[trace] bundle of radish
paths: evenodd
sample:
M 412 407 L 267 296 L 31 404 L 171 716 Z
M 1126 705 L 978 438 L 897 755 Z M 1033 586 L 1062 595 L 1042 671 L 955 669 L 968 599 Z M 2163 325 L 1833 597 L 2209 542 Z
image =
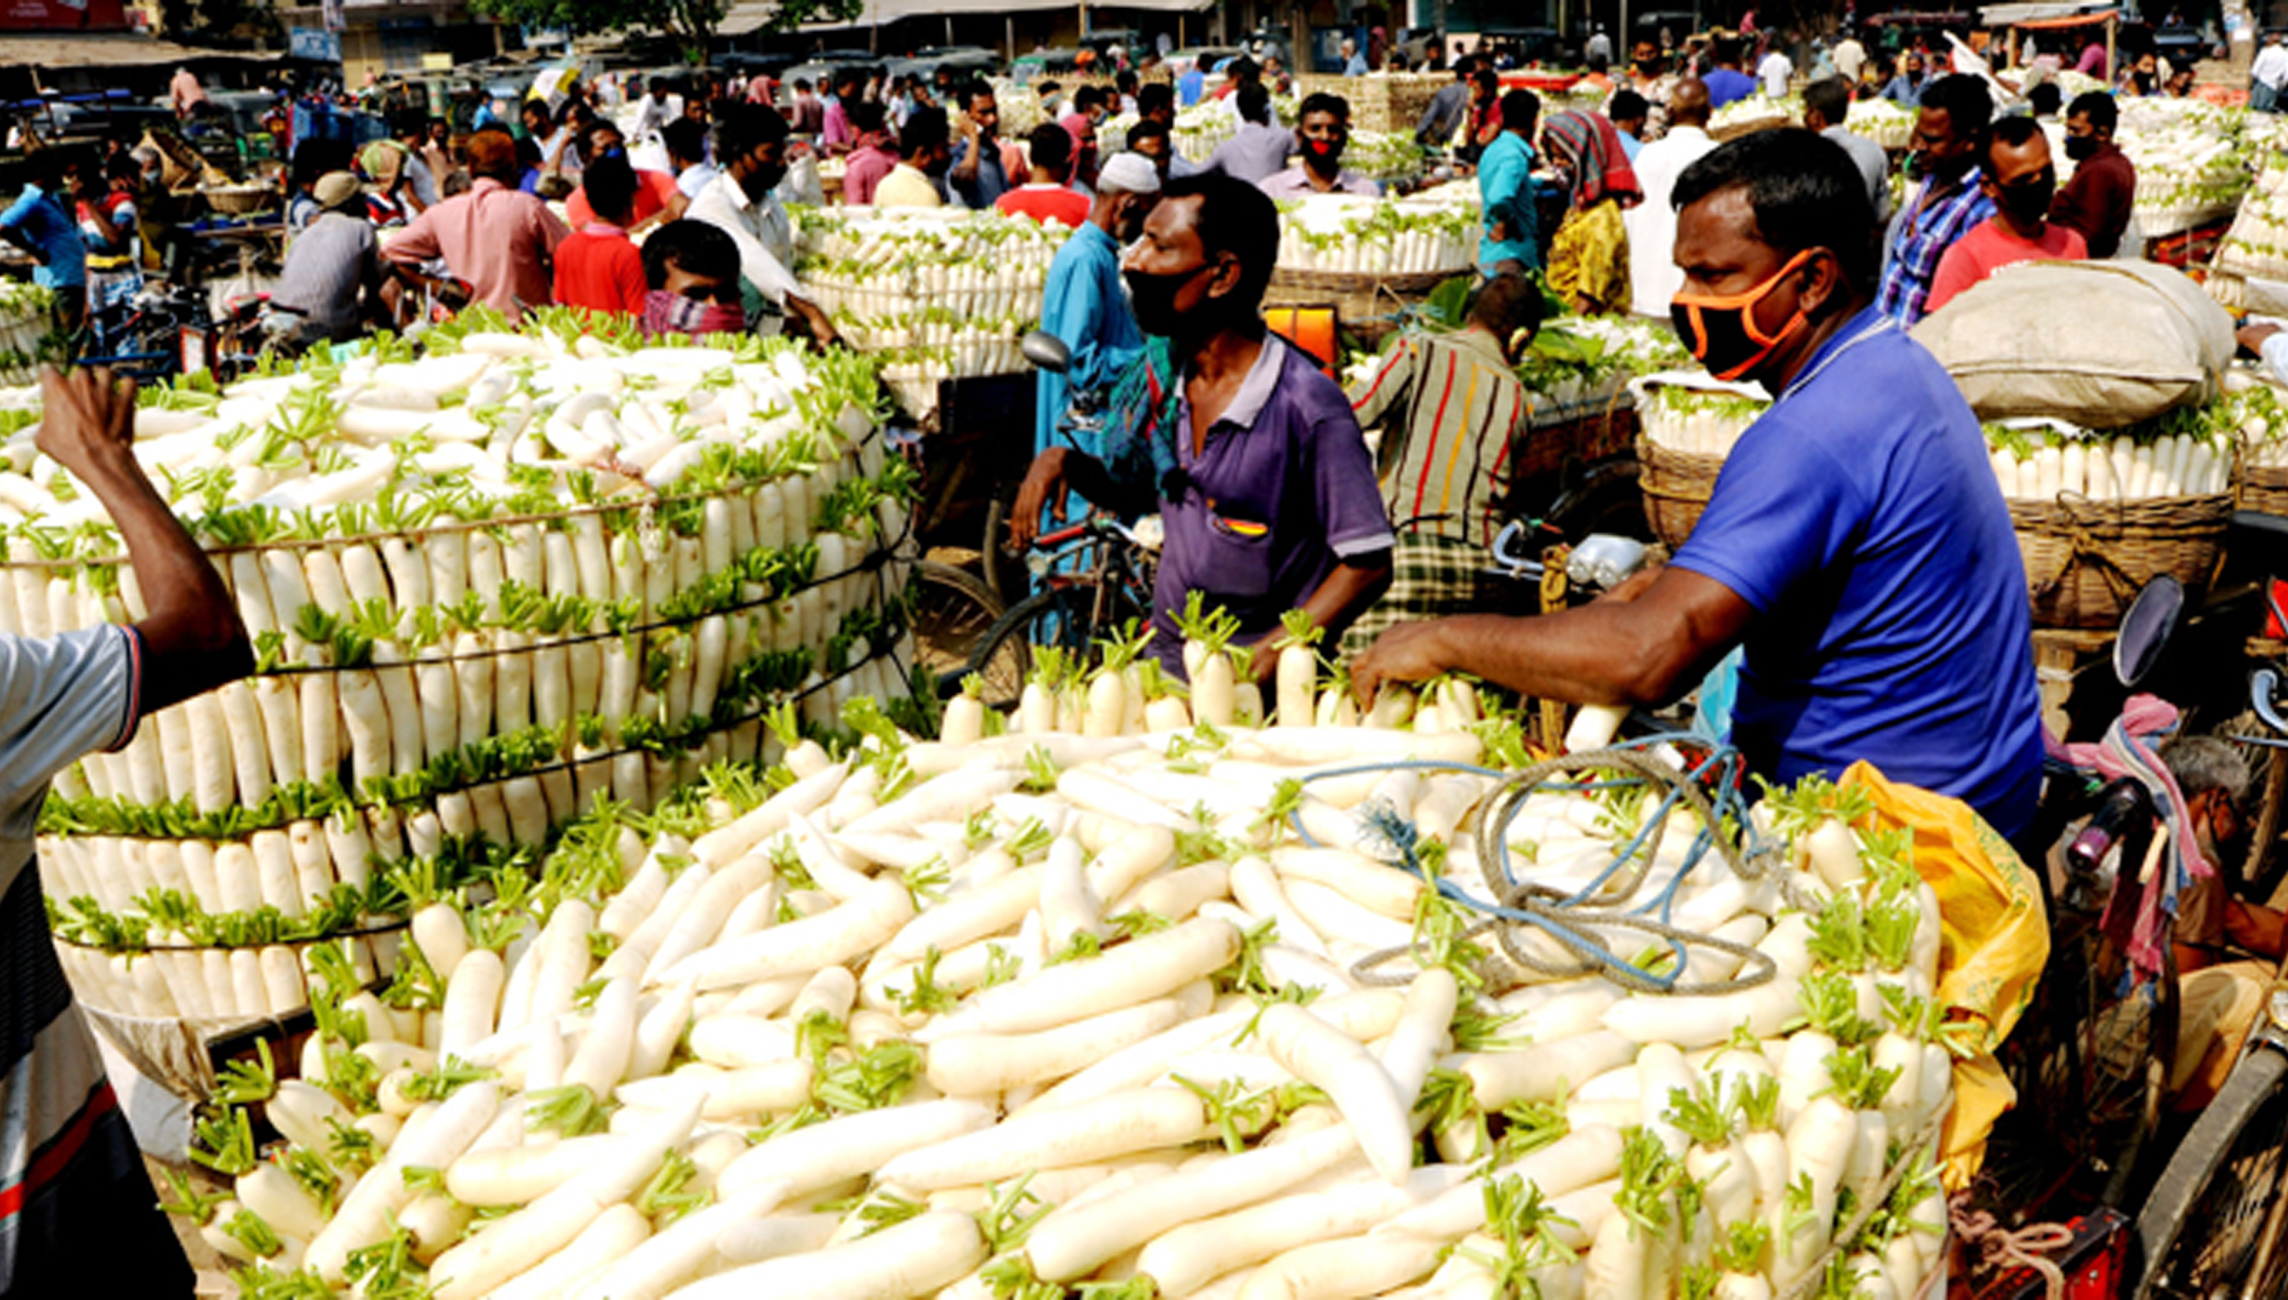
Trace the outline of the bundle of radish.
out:
M 298 1081 L 247 1080 L 287 1144 L 272 1160 L 321 1197 L 322 1223 L 307 1237 L 246 1207 L 182 1206 L 247 1246 L 249 1293 L 546 1297 L 1283 1296 L 1574 1294 L 1912 1296 L 1939 1263 L 1929 1151 L 1950 1097 L 1949 1060 L 1931 1047 L 1938 915 L 1897 839 L 1858 834 L 1852 798 L 1816 783 L 1749 814 L 1737 804 L 1738 759 L 1626 749 L 1527 764 L 1518 729 L 1457 680 L 1391 702 L 1372 725 L 1087 729 L 1087 715 L 1126 716 L 1133 661 L 1093 680 L 1047 683 L 1049 730 L 911 742 L 863 706 L 854 747 L 797 743 L 761 783 L 718 769 L 647 819 L 596 809 L 567 832 L 530 889 L 519 874 L 461 927 L 421 925 L 387 1006 L 328 987 Z M 203 1119 L 212 1158 L 253 1171 L 226 1109 Z
M 908 414 L 919 420 L 934 409 L 939 380 L 1016 372 L 1027 368 L 1016 345 L 1038 322 L 1047 269 L 1069 231 L 1025 218 L 951 210 L 805 211 L 798 222 L 795 272 L 807 296 L 832 316 L 844 342 L 882 362 L 882 377 Z
M 2241 402 L 2225 398 L 2207 408 L 2188 409 L 2104 435 L 2054 420 L 2015 420 L 1987 424 L 1986 431 L 1996 476 L 2006 499 L 2050 502 L 2065 498 L 2103 502 L 2218 496 L 2232 491 Z M 2262 414 L 2252 411 L 2248 419 L 2262 422 Z
M 48 351 L 53 319 L 53 296 L 50 290 L 21 281 L 0 281 L 0 384 L 18 385 L 32 382 L 35 366 Z
M 1704 456 L 1726 457 L 1742 434 L 1762 415 L 1769 402 L 1728 388 L 1703 388 L 1680 383 L 1642 381 L 1634 387 L 1643 439 L 1669 450 Z
M 40 826 L 46 888 L 111 954 L 158 929 L 240 953 L 363 927 L 380 864 L 544 844 L 554 829 L 605 795 L 642 809 L 713 760 L 768 751 L 764 713 L 785 700 L 823 722 L 854 696 L 907 697 L 902 601 L 911 467 L 882 451 L 878 390 L 865 360 L 750 339 L 726 347 L 633 346 L 560 312 L 542 312 L 515 334 L 473 312 L 412 348 L 389 340 L 338 366 L 322 359 L 215 391 L 192 385 L 146 392 L 136 451 L 221 569 L 258 648 L 256 676 L 147 719 L 123 753 L 93 756 L 59 777 Z M 8 439 L 0 505 L 7 527 L 0 630 L 41 636 L 143 613 L 136 577 L 93 499 L 35 449 L 28 425 Z M 162 961 L 172 1000 L 124 994 L 149 986 L 145 974 L 81 989 L 93 1004 L 144 1016 L 174 1015 L 203 1001 Z M 265 981 L 273 1012 L 286 983 Z
M 1418 275 L 1465 269 L 1473 264 L 1479 224 L 1476 208 L 1420 196 L 1391 200 L 1332 194 L 1312 196 L 1281 205 L 1282 236 L 1277 266 L 1283 271 L 1345 274 Z

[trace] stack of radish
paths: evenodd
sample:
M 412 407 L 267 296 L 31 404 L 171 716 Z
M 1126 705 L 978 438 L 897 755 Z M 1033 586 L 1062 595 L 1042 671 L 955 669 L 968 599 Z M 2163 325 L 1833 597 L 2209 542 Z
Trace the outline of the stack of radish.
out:
M 808 717 L 830 719 L 852 694 L 903 698 L 902 562 L 888 549 L 906 533 L 907 466 L 882 456 L 874 381 L 862 358 L 808 356 L 783 343 L 625 349 L 537 326 L 524 332 L 442 331 L 419 358 L 403 348 L 203 392 L 153 391 L 138 415 L 139 455 L 214 556 L 259 650 L 257 676 L 146 719 L 123 753 L 93 756 L 58 777 L 39 840 L 45 886 L 84 923 L 71 933 L 132 953 L 143 938 L 266 950 L 364 923 L 369 886 L 388 862 L 469 856 L 475 844 L 538 846 L 598 796 L 645 808 L 709 761 L 757 755 L 765 709 L 798 696 Z M 142 615 L 142 594 L 97 503 L 35 449 L 25 427 L 7 443 L 8 562 L 0 573 L 0 631 L 38 636 Z M 91 1004 L 133 1014 L 228 1018 L 272 1014 L 301 1005 L 282 960 L 259 1000 L 174 975 L 81 985 Z
M 249 1294 L 475 1297 L 898 1297 L 1510 1295 L 1764 1297 L 1816 1276 L 1831 1294 L 1907 1298 L 1939 1264 L 1931 1143 L 1950 1100 L 1949 1060 L 1931 1041 L 1939 917 L 1900 840 L 1853 832 L 1847 796 L 1810 786 L 1753 817 L 1771 852 L 1733 867 L 1687 852 L 1700 826 L 1646 788 L 1550 783 L 1490 824 L 1491 775 L 1418 766 L 1523 759 L 1514 722 L 1486 718 L 1465 682 L 1386 700 L 1366 725 L 1325 725 L 1308 647 L 1282 655 L 1276 725 L 1139 730 L 1152 712 L 1132 655 L 1014 720 L 950 717 L 973 741 L 911 743 L 859 713 L 870 738 L 841 756 L 799 743 L 761 789 L 694 792 L 641 833 L 599 811 L 569 832 L 534 889 L 506 876 L 501 900 L 464 910 L 442 901 L 414 917 L 411 970 L 388 1001 L 330 993 L 296 1081 L 233 1077 L 288 1143 L 264 1162 L 227 1110 L 201 1126 L 212 1161 L 240 1177 L 230 1202 L 183 1201 L 219 1249 L 250 1262 Z M 1483 898 L 1495 856 L 1615 918 L 1629 897 L 1666 893 L 1685 957 L 1636 930 L 1575 914 L 1619 963 L 1614 979 L 1538 974 L 1515 956 L 1565 969 L 1569 953 L 1521 928 L 1498 950 L 1443 893 L 1369 855 L 1402 826 L 1412 858 Z M 1190 708 L 1210 719 L 1238 706 L 1204 644 Z M 1704 993 L 1633 993 L 1667 978 Z
M 1726 457 L 1739 438 L 1767 409 L 1768 403 L 1731 390 L 1665 383 L 1641 385 L 1638 395 L 1638 412 L 1644 438 L 1670 450 L 1710 456 Z
M 934 408 L 937 381 L 1012 372 L 1026 368 L 1016 343 L 1038 322 L 1047 269 L 1069 230 L 1018 217 L 950 210 L 857 210 L 849 214 L 833 210 L 808 210 L 800 216 L 796 270 L 805 295 L 830 314 L 846 343 L 880 361 L 882 377 L 910 415 L 920 418 Z
M 1478 216 L 1474 206 L 1444 200 L 1462 196 L 1450 192 L 1437 198 L 1377 199 L 1346 195 L 1316 195 L 1281 205 L 1282 238 L 1277 265 L 1281 271 L 1342 274 L 1409 275 L 1464 271 L 1474 264 L 1478 237 Z
M 2141 501 L 2221 495 L 2232 490 L 2239 403 L 2227 398 L 2206 409 L 2180 412 L 2106 436 L 2059 422 L 2042 420 L 2010 421 L 1986 426 L 1992 464 L 2005 498 L 2047 502 L 2067 498 L 2100 502 Z M 2253 412 L 2247 419 L 2261 426 L 2264 417 Z
M 0 281 L 0 384 L 28 383 L 52 326 L 53 297 L 49 291 L 22 281 Z

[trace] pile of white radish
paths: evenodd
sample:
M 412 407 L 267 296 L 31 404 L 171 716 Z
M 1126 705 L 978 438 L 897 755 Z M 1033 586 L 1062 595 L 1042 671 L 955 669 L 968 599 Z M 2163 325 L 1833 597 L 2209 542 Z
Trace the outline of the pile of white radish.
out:
M 1768 409 L 1768 403 L 1730 391 L 1707 391 L 1686 385 L 1641 386 L 1636 404 L 1643 438 L 1665 449 L 1705 456 L 1727 456 L 1741 435 Z
M 845 342 L 881 362 L 881 375 L 908 413 L 920 419 L 934 407 L 936 381 L 1015 372 L 1027 368 L 1016 345 L 1038 322 L 1048 267 L 1069 231 L 1025 218 L 954 210 L 810 209 L 798 217 L 796 274 L 807 297 L 829 313 Z
M 1282 270 L 1300 272 L 1400 275 L 1466 270 L 1475 264 L 1480 228 L 1477 206 L 1458 191 L 1450 190 L 1434 195 L 1420 194 L 1397 200 L 1321 193 L 1281 204 L 1282 235 L 1277 265 Z
M 2216 269 L 2237 276 L 2288 282 L 2288 153 L 2267 150 L 2253 184 L 2243 197 L 2235 221 L 2218 248 Z
M 520 333 L 437 334 L 423 357 L 365 355 L 211 392 L 155 391 L 138 413 L 138 454 L 213 556 L 257 645 L 258 675 L 147 718 L 123 752 L 91 756 L 57 778 L 39 837 L 45 887 L 114 954 L 203 934 L 235 950 L 312 938 L 310 917 L 352 926 L 379 865 L 476 841 L 536 847 L 598 796 L 644 808 L 718 758 L 758 756 L 766 710 L 799 697 L 805 717 L 830 720 L 853 695 L 903 699 L 911 647 L 898 612 L 910 469 L 883 453 L 867 363 L 757 340 L 738 351 L 676 346 L 627 351 L 534 326 Z M 0 572 L 0 631 L 42 636 L 143 615 L 136 576 L 90 495 L 34 451 L 27 426 L 10 439 L 0 495 L 17 507 Z M 237 983 L 132 975 L 79 988 L 93 1005 L 136 1015 L 228 1018 L 277 1014 L 292 961 L 257 1002 Z
M 44 344 L 52 330 L 53 295 L 49 291 L 24 281 L 0 280 L 0 386 L 29 383 Z
M 1366 726 L 1214 727 L 913 743 L 880 729 L 843 757 L 798 744 L 762 798 L 692 798 L 642 834 L 599 811 L 566 836 L 537 886 L 462 912 L 443 901 L 414 920 L 422 981 L 401 982 L 402 1006 L 330 994 L 294 1082 L 242 1069 L 230 1087 L 286 1139 L 264 1159 L 227 1109 L 201 1124 L 211 1163 L 238 1178 L 228 1200 L 180 1199 L 255 1296 L 434 1294 L 439 1300 L 681 1297 L 1502 1296 L 1533 1283 L 1543 1296 L 1768 1297 L 1817 1272 L 1828 1295 L 1905 1299 L 1939 1266 L 1941 1208 L 1929 1151 L 1950 1099 L 1950 1060 L 1932 1041 L 1939 916 L 1897 839 L 1852 832 L 1850 798 L 1814 785 L 1751 819 L 1776 851 L 1747 879 L 1712 854 L 1685 872 L 1692 822 L 1646 789 L 1543 785 L 1501 832 L 1515 867 L 1592 905 L 1621 903 L 1627 876 L 1673 892 L 1676 927 L 1711 937 L 1676 954 L 1634 931 L 1583 921 L 1636 975 L 1737 990 L 1661 997 L 1590 978 L 1539 979 L 1461 928 L 1473 917 L 1413 876 L 1366 855 L 1362 829 L 1406 821 L 1455 885 L 1488 898 L 1484 816 L 1492 775 L 1400 764 L 1498 762 L 1517 736 L 1450 681 L 1422 717 Z M 1654 827 L 1669 831 L 1636 871 L 1600 883 L 1599 866 Z M 1310 673 L 1282 679 L 1280 712 L 1313 712 Z
M 1910 148 L 1916 117 L 1916 110 L 1880 98 L 1868 99 L 1854 99 L 1847 111 L 1845 126 L 1851 132 L 1866 138 L 1890 151 L 1904 151 Z
M 1990 458 L 2004 497 L 2014 500 L 2050 502 L 2066 499 L 2106 502 L 2212 496 L 2230 492 L 2235 468 L 2235 452 L 2229 419 L 2220 425 L 2226 437 L 2205 436 L 2198 430 L 2157 435 L 2130 429 L 2110 438 L 2055 421 L 2019 421 L 1988 425 Z
M 2233 212 L 2253 183 L 2252 152 L 2244 143 L 2249 113 L 2195 99 L 2156 97 L 2123 99 L 2116 141 L 2137 169 L 2136 226 L 2147 239 L 2175 233 Z

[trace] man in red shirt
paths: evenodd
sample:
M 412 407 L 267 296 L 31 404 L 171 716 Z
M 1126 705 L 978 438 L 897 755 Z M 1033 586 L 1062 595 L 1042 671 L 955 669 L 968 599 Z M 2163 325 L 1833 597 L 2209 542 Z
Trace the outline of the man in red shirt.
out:
M 655 223 L 681 218 L 689 200 L 681 193 L 674 174 L 647 169 L 633 171 L 636 186 L 632 216 L 626 228 L 632 231 L 645 229 Z M 599 118 L 588 128 L 586 156 L 591 160 L 612 156 L 626 158 L 624 138 L 616 126 Z M 572 193 L 566 203 L 566 221 L 576 230 L 602 215 L 593 207 L 584 185 Z
M 1076 229 L 1088 220 L 1091 208 L 1090 200 L 1071 188 L 1072 139 L 1064 127 L 1051 123 L 1036 127 L 1029 138 L 1030 156 L 1030 182 L 1003 194 L 995 204 L 1003 214 L 1027 216 L 1044 224 L 1052 218 L 1069 229 Z
M 1953 298 L 2009 264 L 2030 261 L 2085 260 L 2089 252 L 2081 234 L 2047 219 L 2058 184 L 2046 136 L 2030 117 L 2006 117 L 1994 123 L 1986 146 L 1980 184 L 1985 195 L 1996 207 L 1995 215 L 1974 227 L 1948 248 L 1939 262 L 1925 306 L 1926 314 L 1941 309 Z
M 2055 199 L 2049 213 L 2051 222 L 2082 234 L 2092 258 L 2109 259 L 2116 255 L 2133 212 L 2137 180 L 2134 163 L 2113 143 L 2119 113 L 2113 96 L 2105 92 L 2090 92 L 2076 97 L 2067 108 L 2065 152 L 2076 164 L 2075 173 Z
M 584 173 L 583 192 L 597 211 L 558 246 L 554 256 L 554 299 L 560 304 L 597 312 L 640 315 L 644 312 L 649 287 L 641 254 L 626 233 L 637 192 L 637 176 L 623 156 L 612 154 L 595 158 Z

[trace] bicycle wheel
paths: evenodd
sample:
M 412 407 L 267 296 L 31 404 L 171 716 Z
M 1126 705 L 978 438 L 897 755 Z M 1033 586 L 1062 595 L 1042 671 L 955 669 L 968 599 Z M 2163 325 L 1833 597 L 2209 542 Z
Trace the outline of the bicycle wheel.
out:
M 1006 495 L 998 493 L 988 502 L 982 546 L 982 567 L 986 584 L 998 598 L 1006 603 L 1023 599 L 1030 590 L 1030 576 L 1022 555 L 1010 555 L 1003 548 L 1008 536 L 1008 518 L 1014 499 L 1013 491 Z
M 2137 1217 L 2140 1256 L 2137 1300 L 2162 1297 L 2207 1300 L 2244 1294 L 2240 1284 L 2257 1257 L 2271 1202 L 2282 1192 L 2284 1133 L 2288 1133 L 2288 1090 L 2282 1087 L 2288 1055 L 2262 1043 L 2236 1066 L 2220 1092 L 2196 1120 Z
M 989 708 L 1012 708 L 1017 702 L 1030 671 L 1034 646 L 1051 646 L 1070 651 L 1085 647 L 1090 630 L 1090 599 L 1095 589 L 1088 587 L 1057 587 L 1045 589 L 1013 605 L 978 642 L 966 668 L 966 674 L 982 677 L 983 700 Z
M 976 576 L 956 567 L 926 560 L 917 563 L 914 570 L 915 597 L 913 630 L 920 664 L 934 674 L 943 690 L 954 688 L 980 643 L 1004 613 L 1002 605 Z
M 2173 970 L 2121 992 L 2121 958 L 2098 930 L 2093 917 L 2061 912 L 2053 931 L 2053 951 L 2028 1010 L 2006 1046 L 2007 1066 L 2020 1101 L 1996 1126 L 1981 1181 L 1981 1206 L 2013 1223 L 2063 1219 L 2097 1205 L 2124 1206 L 2161 1115 L 2168 1065 L 2174 1054 L 2178 1011 Z

